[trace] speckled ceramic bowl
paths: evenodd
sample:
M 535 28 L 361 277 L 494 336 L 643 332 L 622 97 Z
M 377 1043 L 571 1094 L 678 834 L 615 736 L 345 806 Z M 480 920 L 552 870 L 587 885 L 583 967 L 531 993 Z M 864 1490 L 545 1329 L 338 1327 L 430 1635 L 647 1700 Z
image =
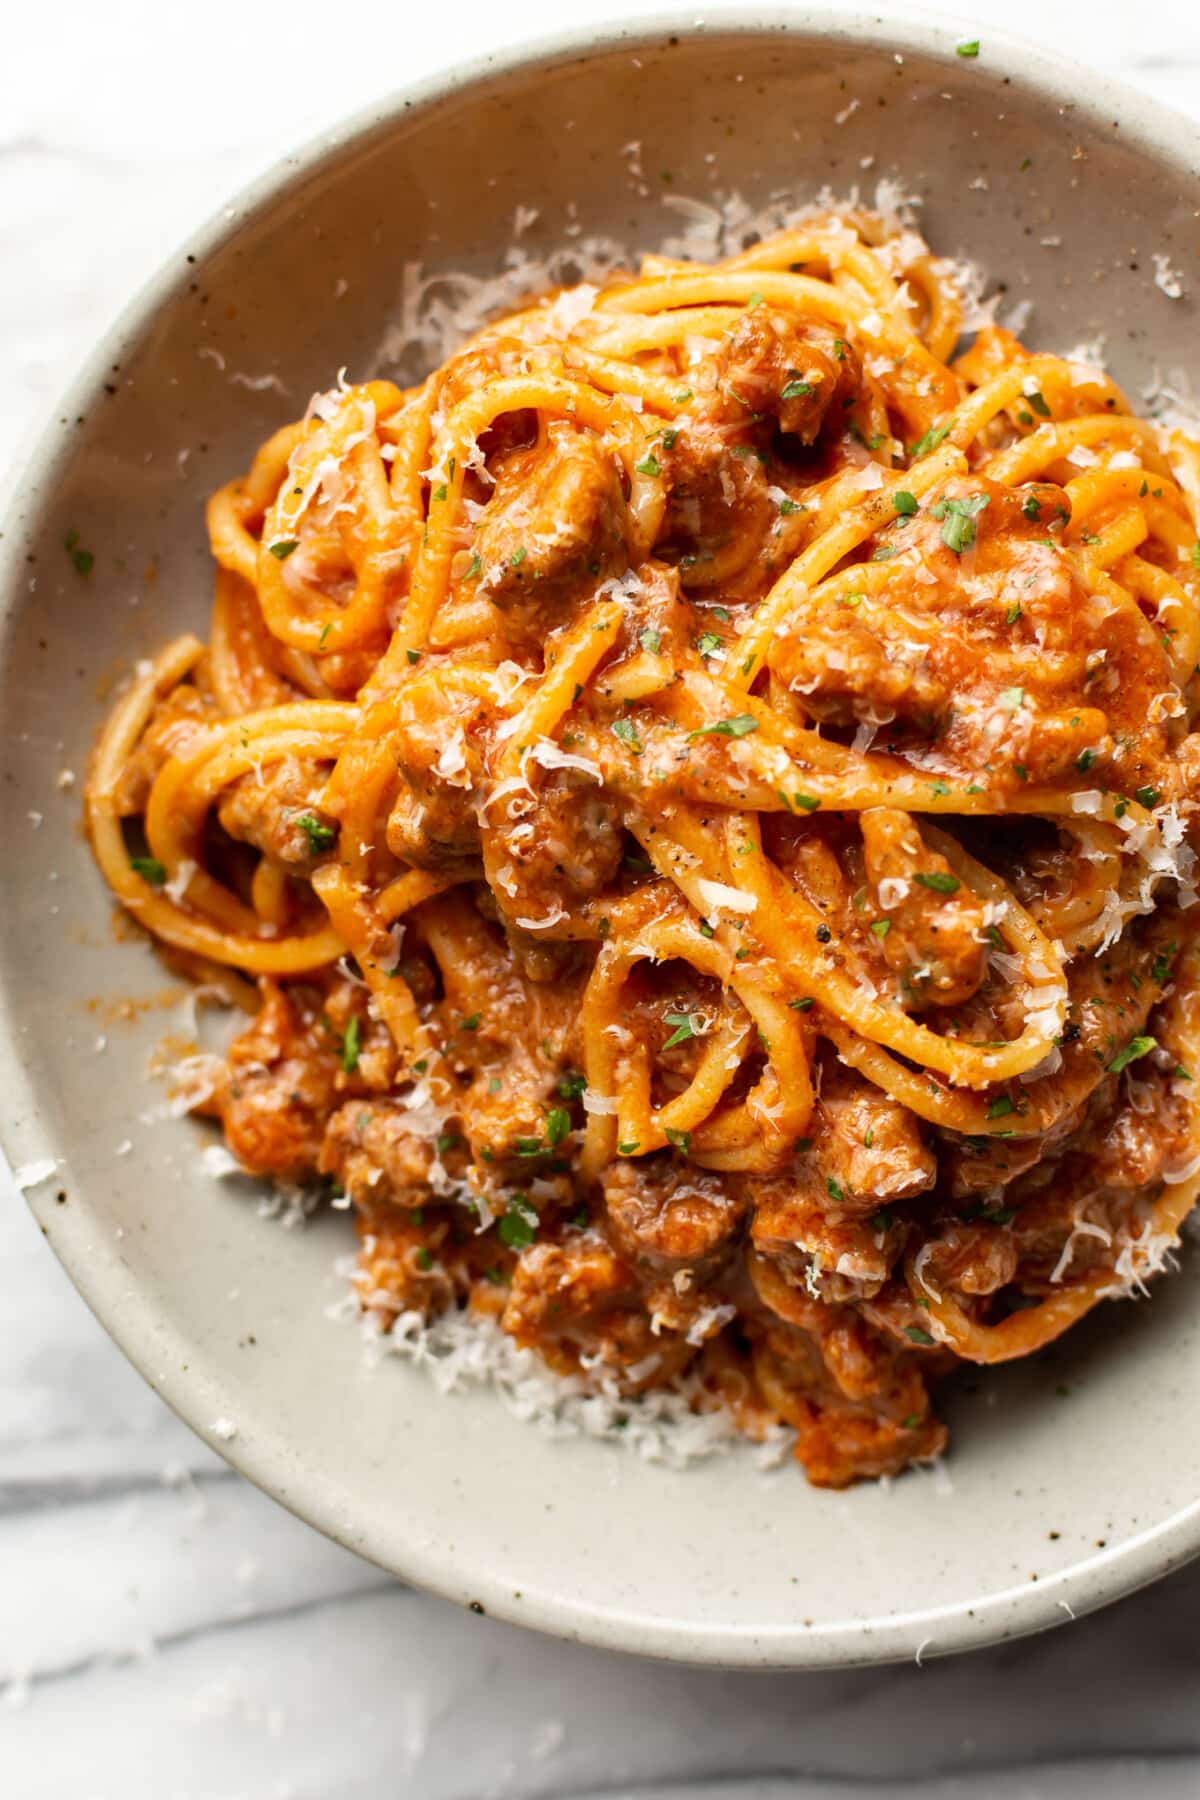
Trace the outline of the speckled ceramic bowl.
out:
M 942 251 L 967 251 L 1032 307 L 1032 340 L 1060 348 L 1102 332 L 1116 373 L 1134 388 L 1195 352 L 1200 149 L 1198 128 L 1084 72 L 993 41 L 964 58 L 950 29 L 802 9 L 702 27 L 688 19 L 560 41 L 483 64 L 386 103 L 286 162 L 183 248 L 98 349 L 18 487 L 2 551 L 5 901 L 0 922 L 0 1087 L 10 1159 L 38 1180 L 28 1195 L 45 1232 L 87 1301 L 159 1393 L 249 1477 L 314 1525 L 397 1574 L 493 1614 L 599 1644 L 698 1662 L 801 1667 L 932 1655 L 1050 1626 L 1149 1581 L 1200 1548 L 1200 1434 L 1191 1428 L 1200 1376 L 1200 1258 L 1158 1286 L 1151 1303 L 1109 1307 L 1035 1363 L 960 1383 L 950 1405 L 954 1447 L 945 1471 L 835 1495 L 811 1491 L 794 1469 L 763 1476 L 743 1452 L 675 1471 L 605 1442 L 550 1440 L 485 1391 L 442 1397 L 424 1372 L 392 1361 L 369 1369 L 354 1325 L 328 1316 L 350 1227 L 338 1213 L 289 1234 L 200 1166 L 201 1125 L 160 1116 L 142 1071 L 165 1030 L 162 969 L 142 944 L 113 935 L 109 902 L 78 830 L 78 793 L 62 770 L 81 771 L 113 675 L 179 628 L 205 629 L 211 583 L 202 517 L 203 497 L 343 364 L 365 377 L 397 316 L 406 263 L 487 273 L 506 257 L 520 207 L 521 244 L 536 257 L 598 233 L 631 247 L 655 248 L 687 222 L 677 196 L 805 199 L 890 177 L 923 197 L 926 234 Z M 1156 252 L 1185 271 L 1182 300 L 1156 286 Z M 96 561 L 81 577 L 63 543 L 72 531 Z M 112 1011 L 121 996 L 141 1001 L 131 1022 Z

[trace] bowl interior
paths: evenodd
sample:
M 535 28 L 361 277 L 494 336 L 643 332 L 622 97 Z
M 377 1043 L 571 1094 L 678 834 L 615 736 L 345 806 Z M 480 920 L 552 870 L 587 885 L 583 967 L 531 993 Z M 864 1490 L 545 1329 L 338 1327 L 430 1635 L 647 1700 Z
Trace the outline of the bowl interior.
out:
M 236 1185 L 215 1182 L 200 1165 L 206 1127 L 165 1116 L 146 1063 L 172 1026 L 171 983 L 144 945 L 120 934 L 78 828 L 78 787 L 106 696 L 119 672 L 184 626 L 205 632 L 211 588 L 203 499 L 337 372 L 415 376 L 438 352 L 438 332 L 471 326 L 479 296 L 437 275 L 495 276 L 492 305 L 516 299 L 548 258 L 559 281 L 586 273 L 591 258 L 679 243 L 735 247 L 758 209 L 890 182 L 923 199 L 922 227 L 936 249 L 972 255 L 1032 311 L 1031 341 L 1060 349 L 1102 333 L 1111 367 L 1135 390 L 1188 357 L 1196 313 L 1155 286 L 1155 253 L 1187 266 L 1197 247 L 1196 135 L 1181 123 L 1150 126 L 1095 84 L 990 45 L 980 61 L 955 57 L 953 36 L 914 26 L 872 45 L 869 22 L 822 25 L 641 34 L 477 72 L 435 94 L 397 103 L 274 176 L 178 256 L 98 355 L 21 486 L 5 540 L 0 686 L 7 732 L 1 827 L 9 852 L 0 954 L 6 1135 L 14 1163 L 60 1160 L 30 1197 L 45 1231 L 90 1303 L 152 1382 L 210 1440 L 218 1418 L 237 1428 L 216 1446 L 300 1515 L 391 1570 L 502 1615 L 600 1643 L 697 1660 L 802 1665 L 935 1653 L 1054 1622 L 1157 1574 L 1197 1542 L 1200 1435 L 1178 1431 L 1200 1370 L 1196 1259 L 1144 1305 L 1113 1307 L 1031 1365 L 961 1382 L 952 1400 L 953 1453 L 945 1471 L 836 1495 L 810 1491 L 792 1468 L 764 1476 L 742 1452 L 679 1471 L 588 1439 L 550 1440 L 482 1391 L 440 1396 L 426 1373 L 393 1361 L 368 1369 L 355 1327 L 326 1315 L 342 1288 L 332 1264 L 350 1238 L 340 1214 L 285 1233 Z M 63 544 L 71 532 L 96 560 L 81 576 Z

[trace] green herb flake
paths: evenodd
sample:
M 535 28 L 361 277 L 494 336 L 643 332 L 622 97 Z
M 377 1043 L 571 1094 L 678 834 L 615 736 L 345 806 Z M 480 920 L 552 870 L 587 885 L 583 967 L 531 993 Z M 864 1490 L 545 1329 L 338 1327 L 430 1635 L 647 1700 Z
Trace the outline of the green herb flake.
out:
M 162 862 L 155 858 L 147 856 L 134 856 L 130 858 L 130 866 L 145 881 L 154 886 L 163 886 L 167 879 L 167 871 Z
M 911 492 L 904 490 L 893 493 L 893 505 L 897 514 L 903 517 L 911 517 L 919 511 L 919 505 L 917 499 Z
M 913 876 L 916 882 L 929 890 L 948 895 L 957 892 L 961 885 L 957 877 L 947 872 L 937 871 L 918 872 Z
M 637 1140 L 618 1142 L 618 1150 L 619 1154 L 625 1156 L 634 1154 L 641 1147 Z
M 549 1110 L 546 1117 L 546 1142 L 549 1148 L 555 1148 L 565 1140 L 572 1128 L 570 1115 L 564 1108 L 554 1107 Z
M 307 837 L 310 850 L 315 853 L 327 850 L 336 842 L 337 828 L 323 823 L 311 814 L 301 814 L 294 819 L 294 823 Z
M 789 498 L 786 497 L 779 502 L 778 509 L 781 516 L 792 516 L 803 510 L 801 505 Z
M 79 531 L 71 530 L 65 535 L 64 546 L 77 573 L 82 576 L 88 576 L 93 569 L 95 560 L 93 552 L 81 546 Z
M 914 1326 L 909 1326 L 904 1328 L 906 1336 L 915 1344 L 930 1347 L 934 1345 L 936 1340 L 929 1332 L 922 1328 Z
M 740 738 L 758 729 L 759 721 L 753 714 L 742 714 L 703 726 L 688 733 L 688 741 L 704 735 L 717 735 Z
M 887 935 L 891 927 L 891 921 L 885 918 L 881 918 L 873 921 L 870 926 L 870 931 L 881 939 Z
M 629 747 L 635 755 L 641 755 L 643 747 L 638 737 L 634 724 L 628 718 L 618 718 L 612 722 L 611 728 L 614 735 Z
M 1008 710 L 1015 712 L 1024 704 L 1025 692 L 1022 687 L 1014 687 L 1002 691 L 999 696 L 1000 703 Z
M 697 641 L 696 647 L 701 657 L 706 657 L 715 653 L 723 648 L 723 639 L 717 634 L 713 632 L 704 632 Z
M 428 1247 L 422 1246 L 416 1251 L 414 1260 L 418 1269 L 423 1272 L 427 1272 L 432 1269 L 434 1260 L 431 1252 Z
M 1082 751 L 1076 759 L 1076 768 L 1082 773 L 1086 772 L 1096 760 L 1098 753 L 1095 749 L 1088 748 Z
M 690 1152 L 690 1132 L 666 1128 L 665 1133 L 669 1143 L 683 1154 L 687 1156 Z
M 481 557 L 476 553 L 474 553 L 466 570 L 464 576 L 464 580 L 471 580 L 477 578 L 481 572 L 482 568 Z
M 942 542 L 956 554 L 960 555 L 975 543 L 977 534 L 976 518 L 990 504 L 990 497 L 986 492 L 963 497 L 951 497 L 942 499 L 931 508 L 932 517 L 943 521 L 940 537 Z
M 949 425 L 932 428 L 910 448 L 909 455 L 910 461 L 918 461 L 936 449 L 949 434 Z
M 843 1202 L 846 1196 L 844 1190 L 833 1176 L 828 1176 L 826 1182 L 827 1194 L 836 1201 Z
M 635 465 L 636 471 L 650 477 L 656 477 L 661 473 L 660 466 L 654 454 L 650 452 L 647 456 Z
M 1013 1114 L 1016 1109 L 1013 1100 L 1008 1095 L 1001 1095 L 992 1100 L 989 1104 L 987 1110 L 987 1116 L 989 1120 Z
M 471 1015 L 463 1019 L 460 1024 L 460 1029 L 469 1032 L 474 1032 L 478 1030 L 481 1023 L 482 1015 L 480 1012 L 476 1012 Z
M 680 1043 L 705 1035 L 708 1026 L 700 1015 L 675 1012 L 666 1012 L 664 1016 L 664 1023 L 675 1028 L 662 1046 L 663 1050 L 669 1049 Z
M 780 397 L 785 401 L 810 395 L 813 391 L 813 385 L 801 379 L 790 379 L 781 391 Z
M 507 1209 L 498 1222 L 498 1234 L 502 1243 L 515 1250 L 521 1250 L 530 1246 L 534 1240 L 538 1223 L 537 1213 L 525 1195 L 515 1194 L 508 1197 Z
M 1159 792 L 1151 786 L 1142 786 L 1135 790 L 1135 798 L 1140 805 L 1148 809 L 1152 809 L 1158 804 L 1160 797 Z
M 360 1020 L 356 1014 L 349 1020 L 342 1040 L 341 1053 L 341 1065 L 344 1072 L 348 1074 L 353 1073 L 358 1066 L 360 1051 Z
M 646 627 L 639 635 L 639 643 L 642 649 L 651 654 L 660 654 L 662 647 L 662 635 L 660 631 L 652 627 Z
M 886 1232 L 891 1228 L 894 1222 L 894 1216 L 888 1209 L 881 1209 L 871 1216 L 870 1222 L 875 1231 Z
M 280 561 L 286 560 L 298 547 L 298 539 L 290 540 L 277 540 L 266 547 L 270 555 Z
M 1011 626 L 1018 622 L 1022 615 L 1022 610 L 1019 603 L 1013 603 L 1007 610 L 1005 616 L 1005 625 Z
M 955 48 L 955 52 L 958 57 L 966 59 L 973 59 L 978 57 L 980 52 L 980 40 L 969 40 L 958 43 Z
M 1034 413 L 1043 418 L 1050 418 L 1051 410 L 1043 395 L 1040 391 L 1036 390 L 1025 396 Z
M 1133 1037 L 1107 1065 L 1109 1073 L 1120 1073 L 1133 1062 L 1145 1056 L 1157 1046 L 1157 1039 L 1150 1035 L 1141 1034 Z

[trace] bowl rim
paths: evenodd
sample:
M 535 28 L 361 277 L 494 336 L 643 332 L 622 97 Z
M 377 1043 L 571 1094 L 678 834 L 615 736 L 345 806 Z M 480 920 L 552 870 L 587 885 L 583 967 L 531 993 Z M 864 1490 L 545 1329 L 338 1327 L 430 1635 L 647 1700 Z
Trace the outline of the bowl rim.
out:
M 216 1453 L 283 1506 L 335 1541 L 413 1584 L 460 1604 L 481 1605 L 494 1617 L 582 1643 L 690 1664 L 730 1668 L 819 1669 L 901 1661 L 947 1655 L 1043 1630 L 1122 1598 L 1200 1554 L 1200 1497 L 1113 1547 L 1070 1564 L 1054 1576 L 916 1611 L 762 1629 L 735 1623 L 699 1625 L 616 1610 L 600 1613 L 561 1595 L 519 1600 L 497 1575 L 461 1570 L 453 1553 L 413 1545 L 403 1558 L 376 1551 L 314 1493 L 296 1492 L 296 1474 L 273 1446 L 217 1437 L 203 1397 L 205 1377 L 163 1352 L 166 1340 L 147 1307 L 119 1307 L 115 1287 L 127 1293 L 129 1276 L 113 1246 L 49 1231 L 36 1191 L 25 1196 L 74 1287 L 123 1353 L 179 1417 Z M 279 157 L 183 239 L 117 314 L 81 365 L 24 457 L 19 450 L 4 474 L 0 572 L 10 577 L 23 560 L 26 535 L 73 450 L 73 420 L 90 413 L 110 367 L 186 287 L 193 269 L 245 228 L 256 212 L 293 194 L 328 159 L 367 146 L 403 118 L 437 108 L 472 88 L 625 50 L 658 49 L 667 39 L 802 38 L 928 58 L 954 66 L 965 30 L 946 15 L 901 4 L 886 15 L 828 0 L 815 5 L 742 7 L 737 0 L 717 0 L 702 19 L 676 3 L 647 14 L 523 35 L 515 43 L 454 64 L 368 103 Z M 982 34 L 982 66 L 1021 93 L 1121 131 L 1121 140 L 1194 180 L 1200 168 L 1200 123 L 1109 76 L 1011 34 L 989 28 Z M 49 1157 L 70 1181 L 71 1165 L 39 1121 L 36 1089 L 22 1067 L 19 1021 L 0 983 L 0 1145 L 12 1169 Z M 0 595 L 0 661 L 17 609 Z

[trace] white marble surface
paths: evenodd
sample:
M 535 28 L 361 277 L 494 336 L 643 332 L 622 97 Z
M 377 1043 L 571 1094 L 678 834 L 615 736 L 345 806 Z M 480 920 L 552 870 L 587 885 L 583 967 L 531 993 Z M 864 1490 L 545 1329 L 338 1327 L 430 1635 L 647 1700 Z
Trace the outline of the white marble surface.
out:
M 490 1795 L 752 1800 L 916 1793 L 1000 1800 L 1200 1794 L 1200 1565 L 1105 1613 L 1033 1641 L 935 1666 L 821 1676 L 734 1676 L 660 1668 L 541 1641 L 406 1591 L 300 1525 L 219 1462 L 154 1398 L 84 1309 L 13 1194 L 0 1207 L 0 1795 L 5 1800 L 337 1800 L 362 1795 L 408 1800 L 475 1800 Z M 615 8 L 605 0 L 523 0 L 419 9 L 409 0 L 289 0 L 287 7 L 223 0 L 187 8 L 166 0 L 64 0 L 9 13 L 0 58 L 0 334 L 5 365 L 0 467 L 15 459 L 98 332 L 193 224 L 288 145 L 378 94 L 461 55 Z M 1117 73 L 1173 105 L 1200 112 L 1200 10 L 1189 0 L 978 0 L 955 16 L 968 37 L 1002 24 Z M 645 0 L 624 0 L 625 15 L 652 12 Z

